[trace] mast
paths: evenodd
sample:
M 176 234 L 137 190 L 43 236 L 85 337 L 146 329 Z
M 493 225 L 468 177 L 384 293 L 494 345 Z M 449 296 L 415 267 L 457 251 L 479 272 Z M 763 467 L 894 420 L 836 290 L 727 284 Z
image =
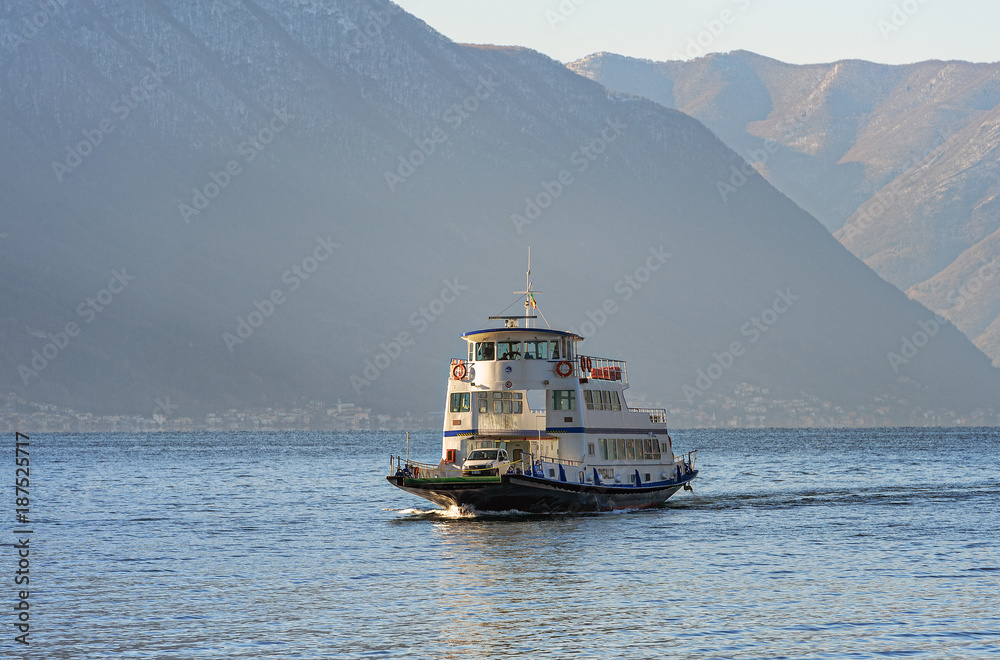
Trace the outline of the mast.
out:
M 541 291 L 533 290 L 530 278 L 530 245 L 528 251 L 528 263 L 526 275 L 526 287 L 524 291 L 513 293 L 517 294 L 521 294 L 525 295 L 524 305 L 525 309 L 524 315 L 525 325 L 526 329 L 531 327 L 531 320 L 538 317 L 530 314 L 528 310 L 537 309 L 537 302 L 534 300 L 533 293 L 542 293 Z

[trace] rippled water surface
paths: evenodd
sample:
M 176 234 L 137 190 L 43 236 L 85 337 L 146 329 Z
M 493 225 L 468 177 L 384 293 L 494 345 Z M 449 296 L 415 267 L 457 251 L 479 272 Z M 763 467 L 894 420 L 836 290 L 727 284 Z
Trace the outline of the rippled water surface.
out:
M 661 510 L 576 516 L 471 516 L 445 511 L 387 484 L 388 454 L 404 452 L 402 434 L 385 432 L 32 435 L 32 658 L 381 658 L 967 658 L 1000 656 L 1000 429 L 882 429 L 878 430 L 675 431 L 676 449 L 700 449 L 694 493 L 680 492 Z M 431 432 L 411 435 L 411 457 L 437 462 L 441 436 Z M 0 653 L 17 652 L 8 624 Z

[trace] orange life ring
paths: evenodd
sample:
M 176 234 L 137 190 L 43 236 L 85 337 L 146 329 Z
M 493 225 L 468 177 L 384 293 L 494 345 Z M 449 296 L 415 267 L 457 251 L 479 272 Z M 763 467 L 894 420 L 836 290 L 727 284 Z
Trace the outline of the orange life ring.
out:
M 556 374 L 561 377 L 568 377 L 572 372 L 572 364 L 568 361 L 564 360 L 557 363 L 555 370 Z
M 454 368 L 452 372 L 455 379 L 462 380 L 466 376 L 467 370 L 463 363 L 457 363 Z
M 591 367 L 591 358 L 584 356 L 580 356 L 580 366 L 582 370 L 586 372 L 590 371 Z

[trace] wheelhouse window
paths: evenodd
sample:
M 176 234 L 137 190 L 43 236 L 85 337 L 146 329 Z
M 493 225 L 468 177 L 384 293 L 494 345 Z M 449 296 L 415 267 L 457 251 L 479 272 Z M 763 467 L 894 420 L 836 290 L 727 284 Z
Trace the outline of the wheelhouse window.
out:
M 493 412 L 497 414 L 521 414 L 523 410 L 522 394 L 518 392 L 493 392 Z
M 515 360 L 520 359 L 521 354 L 520 347 L 520 342 L 516 341 L 506 341 L 502 342 L 498 342 L 498 348 L 499 360 Z
M 575 390 L 553 390 L 553 410 L 575 410 Z
M 492 361 L 496 359 L 495 346 L 495 342 L 476 342 L 475 347 L 475 361 Z
M 524 359 L 536 359 L 543 360 L 548 359 L 548 355 L 549 341 L 524 341 Z
M 585 390 L 583 391 L 587 411 L 588 410 L 594 410 L 595 408 L 593 396 L 594 392 L 591 390 Z
M 470 412 L 471 398 L 471 393 L 467 392 L 452 392 L 450 399 L 450 412 L 455 413 L 466 412 Z
M 550 348 L 551 359 L 556 360 L 560 359 L 560 340 L 553 340 L 549 342 Z

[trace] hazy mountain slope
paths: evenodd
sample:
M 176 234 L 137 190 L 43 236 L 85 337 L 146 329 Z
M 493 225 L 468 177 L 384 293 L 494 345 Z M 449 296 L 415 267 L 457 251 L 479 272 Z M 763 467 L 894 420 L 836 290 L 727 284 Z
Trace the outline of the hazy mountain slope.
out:
M 1000 208 L 997 204 L 997 196 L 1000 191 L 1000 105 L 983 118 L 958 133 L 931 156 L 890 184 L 874 198 L 882 204 L 877 208 L 867 205 L 854 214 L 838 236 L 846 246 L 889 280 L 904 290 L 944 270 L 962 253 L 1000 228 Z
M 542 308 L 551 323 L 594 335 L 584 345 L 589 353 L 627 359 L 638 396 L 687 406 L 683 387 L 697 387 L 699 373 L 741 341 L 743 350 L 694 402 L 747 381 L 789 396 L 804 392 L 847 407 L 882 399 L 899 400 L 885 422 L 910 421 L 927 409 L 969 410 L 997 405 L 1000 374 L 957 330 L 947 325 L 902 365 L 887 358 L 931 316 L 865 267 L 812 218 L 758 176 L 736 177 L 743 160 L 694 119 L 645 100 L 619 97 L 531 50 L 456 45 L 387 2 L 201 4 L 193 2 L 69 3 L 33 38 L 16 46 L 0 75 L 0 206 L 3 215 L 0 386 L 28 397 L 96 411 L 151 413 L 157 400 L 169 395 L 182 416 L 258 403 L 352 400 L 383 410 L 422 412 L 441 408 L 447 357 L 463 353 L 457 336 L 503 309 L 520 287 L 529 244 Z M 6 8 L 3 20 L 16 26 L 25 10 Z M 720 180 L 735 186 L 725 200 L 718 194 Z
M 997 158 L 995 132 L 1000 96 L 1000 64 L 928 61 L 899 67 L 852 60 L 820 65 L 790 65 L 742 51 L 684 62 L 653 62 L 600 53 L 571 64 L 570 68 L 614 89 L 643 95 L 701 119 L 771 182 L 822 221 L 855 253 L 887 280 L 906 290 L 946 270 L 954 259 L 1000 226 L 994 205 Z M 979 341 L 979 325 L 956 319 L 962 329 L 981 346 L 993 346 Z M 951 319 L 948 305 L 930 307 Z M 1000 351 L 992 350 L 990 357 L 1000 361 Z M 924 303 L 938 299 L 917 296 Z M 984 316 L 992 307 L 988 306 L 977 313 Z
M 993 256 L 1000 254 L 1000 229 L 966 250 L 946 268 L 926 281 L 913 286 L 907 294 L 931 308 L 938 310 L 966 334 L 974 339 L 974 343 L 988 355 L 1000 355 L 1000 321 L 1000 258 Z M 1000 366 L 1000 361 L 994 359 L 994 364 Z

